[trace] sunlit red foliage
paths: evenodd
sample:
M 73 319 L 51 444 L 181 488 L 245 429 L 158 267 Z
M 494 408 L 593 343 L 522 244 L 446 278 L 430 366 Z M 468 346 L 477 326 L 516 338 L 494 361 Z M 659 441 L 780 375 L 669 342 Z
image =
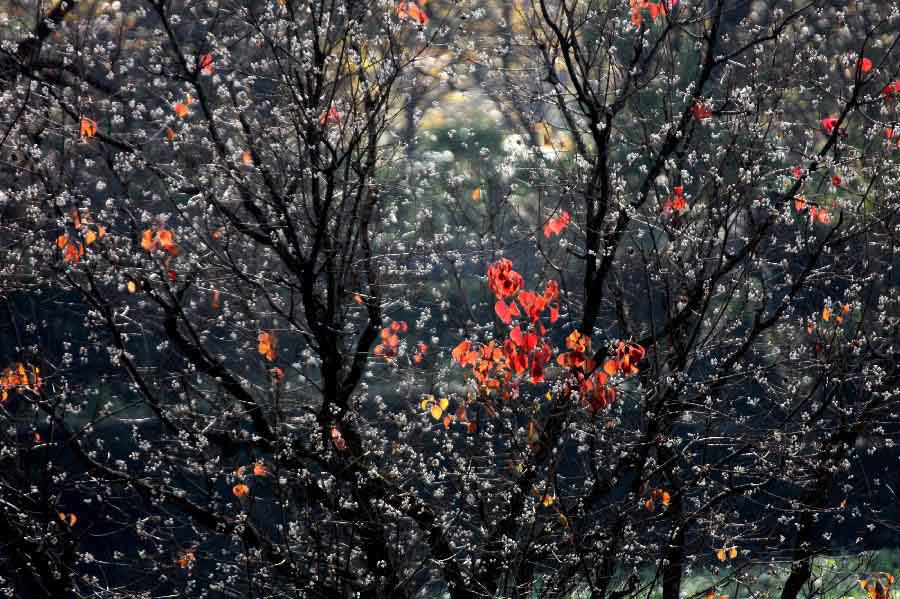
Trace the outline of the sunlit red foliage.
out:
M 179 255 L 179 250 L 174 241 L 174 236 L 171 230 L 162 227 L 155 230 L 151 229 L 147 229 L 143 231 L 141 239 L 141 246 L 145 251 L 152 252 L 160 249 L 174 256 Z
M 615 351 L 615 356 L 604 363 L 604 370 L 608 375 L 613 376 L 620 374 L 624 376 L 636 375 L 639 371 L 636 365 L 646 354 L 646 350 L 639 345 L 627 344 L 620 342 Z
M 562 211 L 559 217 L 551 217 L 544 227 L 544 236 L 548 238 L 554 235 L 558 235 L 567 227 L 570 222 L 570 214 L 566 211 Z
M 890 590 L 894 582 L 894 576 L 886 572 L 873 572 L 862 577 L 859 582 L 860 586 L 867 594 L 870 599 L 888 599 L 891 595 Z
M 646 509 L 651 512 L 655 510 L 655 505 L 656 501 L 660 501 L 665 509 L 670 505 L 671 498 L 670 493 L 660 488 L 653 488 L 650 492 L 644 504 Z
M 342 119 L 341 115 L 335 106 L 330 106 L 327 111 L 323 111 L 319 118 L 319 124 L 325 126 L 334 123 L 339 123 Z
M 685 210 L 687 206 L 685 198 L 683 194 L 683 186 L 676 186 L 672 197 L 667 200 L 664 206 L 664 211 L 667 213 L 674 211 L 679 213 Z
M 400 343 L 400 334 L 405 334 L 408 330 L 408 324 L 404 321 L 393 321 L 391 324 L 381 330 L 380 334 L 381 342 L 372 350 L 375 356 L 382 357 L 390 363 L 395 359 L 398 354 Z
M 410 0 L 403 0 L 397 5 L 396 14 L 403 18 L 408 18 L 419 23 L 421 25 L 428 24 L 429 18 L 424 9 L 416 1 Z M 426 2 L 420 2 L 424 5 Z
M 11 367 L 7 367 L 0 375 L 0 402 L 5 402 L 8 398 L 10 392 L 26 390 L 37 393 L 42 389 L 42 380 L 40 376 L 40 369 L 36 366 L 24 364 L 20 362 Z
M 712 111 L 709 106 L 705 103 L 698 100 L 693 103 L 692 110 L 693 116 L 696 121 L 701 121 L 712 117 Z

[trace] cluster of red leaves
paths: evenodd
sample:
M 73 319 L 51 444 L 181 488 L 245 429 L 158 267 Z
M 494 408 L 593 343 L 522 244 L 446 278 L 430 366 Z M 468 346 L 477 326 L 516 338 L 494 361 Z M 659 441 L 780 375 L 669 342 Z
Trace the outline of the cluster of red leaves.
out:
M 647 10 L 651 19 L 655 20 L 673 8 L 677 4 L 677 0 L 667 0 L 664 2 L 651 2 L 647 0 L 630 0 L 631 10 L 631 21 L 636 27 L 641 25 L 642 21 L 642 11 Z
M 499 347 L 495 341 L 475 349 L 470 341 L 464 340 L 451 351 L 453 359 L 463 367 L 471 366 L 474 377 L 488 393 L 500 388 L 501 383 L 510 383 L 513 377 L 528 373 L 530 381 L 535 384 L 545 381 L 544 368 L 551 358 L 552 350 L 542 337 L 548 332 L 541 319 L 548 307 L 550 324 L 555 323 L 559 316 L 559 288 L 555 281 L 548 282 L 543 293 L 523 290 L 523 278 L 512 267 L 512 263 L 507 259 L 502 259 L 488 267 L 488 285 L 497 298 L 495 313 L 505 323 L 511 323 L 513 317 L 527 317 L 531 322 L 513 327 L 507 339 Z M 511 298 L 508 305 L 503 299 L 507 297 Z
M 174 242 L 174 236 L 171 230 L 164 228 L 158 228 L 154 233 L 154 229 L 147 229 L 143 231 L 141 241 L 141 246 L 145 251 L 152 252 L 160 249 L 174 256 L 178 256 L 179 252 L 177 245 Z
M 732 559 L 736 558 L 738 554 L 738 550 L 737 546 L 726 547 L 724 546 L 721 548 L 716 550 L 716 556 L 719 561 L 725 561 L 727 557 L 727 559 Z
M 495 313 L 504 323 L 509 324 L 513 317 L 520 318 L 524 314 L 540 327 L 542 336 L 546 330 L 538 322 L 545 309 L 550 308 L 550 323 L 555 323 L 559 315 L 558 305 L 554 303 L 558 298 L 559 292 L 557 283 L 553 280 L 547 283 L 545 291 L 542 295 L 532 291 L 522 291 L 523 279 L 519 273 L 512 269 L 512 263 L 507 259 L 501 259 L 488 268 L 488 281 L 489 287 L 497 299 L 495 306 Z M 508 305 L 503 299 L 508 297 L 512 297 Z
M 608 385 L 609 377 L 605 372 L 597 370 L 596 365 L 591 356 L 591 343 L 590 338 L 575 330 L 565 340 L 566 347 L 571 351 L 560 354 L 557 358 L 557 363 L 564 368 L 574 371 L 578 380 L 582 402 L 594 412 L 597 413 L 612 403 L 615 398 L 615 390 L 612 386 Z
M 863 73 L 868 73 L 872 69 L 873 65 L 872 60 L 866 57 L 864 57 L 859 59 L 858 64 L 859 70 Z
M 693 116 L 696 121 L 701 121 L 712 117 L 712 111 L 709 106 L 705 103 L 695 99 L 692 109 Z
M 570 215 L 567 211 L 563 211 L 559 217 L 551 217 L 548 221 L 544 228 L 544 237 L 549 238 L 553 235 L 558 235 L 567 227 L 570 222 Z
M 235 471 L 235 475 L 239 480 L 243 480 L 250 476 L 257 477 L 266 477 L 271 475 L 270 471 L 266 465 L 261 461 L 257 461 L 251 467 L 243 466 L 238 467 Z M 247 484 L 240 482 L 232 488 L 232 492 L 238 499 L 243 500 L 249 496 L 250 488 Z
M 900 80 L 889 83 L 883 90 L 882 94 L 886 102 L 887 101 L 892 101 L 898 96 L 900 96 Z
M 419 342 L 417 348 L 417 353 L 413 356 L 413 360 L 415 364 L 419 364 L 423 361 L 428 348 L 427 344 L 423 342 Z
M 494 310 L 504 323 L 510 323 L 513 317 L 527 317 L 532 322 L 515 325 L 501 345 L 494 341 L 476 348 L 470 340 L 463 340 L 451 351 L 452 359 L 462 367 L 471 367 L 473 377 L 488 394 L 515 383 L 515 378 L 527 373 L 527 379 L 533 384 L 545 383 L 545 366 L 550 361 L 553 351 L 545 339 L 547 329 L 541 321 L 544 312 L 549 308 L 549 322 L 554 324 L 559 316 L 558 300 L 559 288 L 555 281 L 548 282 L 543 294 L 522 290 L 523 278 L 513 269 L 510 260 L 503 259 L 488 267 L 488 285 L 498 299 Z M 579 389 L 585 404 L 597 412 L 613 401 L 616 391 L 607 384 L 610 377 L 619 374 L 629 376 L 638 373 L 636 363 L 644 357 L 646 351 L 640 346 L 620 343 L 613 357 L 605 365 L 603 370 L 598 370 L 591 356 L 590 339 L 575 330 L 565 339 L 566 346 L 570 351 L 560 354 L 557 359 L 558 364 L 564 368 L 575 371 L 579 381 Z M 508 306 L 503 298 L 514 296 Z M 508 391 L 502 395 L 507 399 L 511 396 Z
M 859 582 L 862 589 L 867 592 L 870 599 L 889 599 L 891 595 L 890 590 L 894 582 L 894 576 L 886 572 L 873 572 L 861 578 Z
M 72 513 L 68 513 L 59 512 L 58 515 L 59 520 L 71 527 L 75 525 L 77 521 L 77 516 Z
M 195 551 L 189 549 L 181 552 L 176 562 L 182 569 L 189 569 L 196 560 Z
M 265 477 L 270 475 L 270 471 L 264 462 L 258 461 L 253 464 L 252 467 L 244 466 L 238 467 L 235 471 L 235 475 L 240 479 L 251 475 L 257 477 Z
M 655 502 L 660 501 L 665 509 L 669 506 L 671 498 L 670 494 L 666 491 L 660 488 L 653 488 L 644 503 L 645 508 L 651 512 L 655 510 Z
M 322 112 L 319 118 L 319 122 L 321 126 L 326 126 L 333 123 L 339 123 L 342 119 L 341 115 L 335 106 L 330 106 L 328 110 Z
M 885 130 L 885 137 L 888 141 L 892 141 L 895 136 L 895 131 L 894 127 L 887 127 Z M 895 143 L 897 148 L 900 148 L 900 137 L 900 135 Z
M 416 1 L 408 0 L 403 0 L 396 6 L 396 14 L 402 18 L 407 18 L 417 22 L 423 26 L 427 24 L 430 19 L 424 9 L 427 0 L 420 0 Z
M 684 211 L 687 207 L 686 201 L 683 192 L 683 186 L 678 185 L 674 189 L 674 195 L 665 202 L 664 209 L 665 214 L 671 213 L 673 210 L 678 213 Z
M 27 366 L 22 363 L 16 363 L 15 366 L 4 369 L 0 377 L 0 402 L 5 402 L 8 398 L 9 392 L 14 391 L 29 390 L 33 392 L 37 392 L 41 389 L 42 383 L 40 376 L 40 369 L 32 365 Z
M 160 250 L 170 254 L 165 261 L 165 267 L 167 271 L 168 278 L 173 282 L 177 280 L 177 275 L 174 269 L 170 269 L 173 259 L 179 255 L 180 251 L 174 240 L 174 236 L 171 230 L 160 227 L 155 230 L 151 229 L 147 229 L 143 231 L 141 241 L 141 247 L 146 251 L 151 253 Z
M 85 243 L 82 243 L 74 240 L 68 235 L 64 234 L 59 236 L 56 241 L 57 247 L 63 251 L 64 261 L 68 263 L 73 263 L 77 264 L 84 255 L 85 250 L 85 246 L 90 246 L 97 240 L 105 236 L 107 230 L 101 225 L 95 225 L 92 227 L 90 221 L 90 213 L 86 213 L 83 220 L 77 209 L 72 212 L 72 219 L 76 232 L 80 233 Z
M 643 359 L 646 355 L 646 351 L 642 346 L 635 344 L 627 344 L 620 342 L 615 351 L 614 357 L 606 361 L 604 365 L 604 371 L 611 376 L 618 374 L 625 376 L 631 376 L 639 373 L 636 363 Z
M 383 328 L 380 334 L 382 342 L 374 348 L 374 354 L 380 357 L 384 357 L 388 363 L 392 362 L 397 355 L 400 342 L 399 335 L 408 332 L 408 324 L 404 321 L 394 321 L 388 326 Z
M 830 215 L 826 209 L 817 206 L 813 204 L 808 204 L 804 196 L 797 195 L 794 202 L 795 209 L 798 213 L 808 209 L 809 218 L 810 222 L 819 222 L 825 224 L 830 223 Z

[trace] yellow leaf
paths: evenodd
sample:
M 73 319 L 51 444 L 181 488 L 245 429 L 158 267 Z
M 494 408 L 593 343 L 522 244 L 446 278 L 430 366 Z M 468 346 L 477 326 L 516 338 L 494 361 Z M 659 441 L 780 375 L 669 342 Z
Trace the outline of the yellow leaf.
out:
M 127 284 L 127 288 L 129 292 L 133 294 L 137 291 L 137 286 L 135 282 L 130 280 L 129 280 Z
M 726 552 L 725 548 L 723 548 L 716 551 L 716 556 L 719 561 L 725 561 L 726 559 Z
M 436 420 L 440 419 L 443 413 L 442 408 L 437 404 L 433 404 L 430 409 L 430 413 L 432 417 Z

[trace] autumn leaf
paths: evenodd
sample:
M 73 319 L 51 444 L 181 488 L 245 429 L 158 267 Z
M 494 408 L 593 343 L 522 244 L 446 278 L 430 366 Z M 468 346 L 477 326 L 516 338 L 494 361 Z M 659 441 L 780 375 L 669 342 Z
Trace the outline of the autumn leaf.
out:
M 481 199 L 482 193 L 480 188 L 475 188 L 471 193 L 471 199 L 474 201 L 478 201 Z
M 423 26 L 428 23 L 429 18 L 423 9 L 420 8 L 416 1 L 408 0 L 403 0 L 398 5 L 396 9 L 396 14 L 402 18 L 405 17 L 418 22 Z
M 246 484 L 240 483 L 235 485 L 232 489 L 233 494 L 240 499 L 244 499 L 248 496 L 250 489 Z
M 184 118 L 188 116 L 189 112 L 188 106 L 185 103 L 178 102 L 173 105 L 173 109 L 176 115 L 180 117 L 180 118 Z
M 203 73 L 211 76 L 213 73 L 213 63 L 211 54 L 207 53 L 201 57 L 200 62 L 200 67 Z
M 320 116 L 319 121 L 320 125 L 324 126 L 332 123 L 336 123 L 341 121 L 341 116 L 339 112 L 336 107 L 330 106 L 328 110 L 323 112 Z
M 862 57 L 858 62 L 859 69 L 863 73 L 868 73 L 872 69 L 873 65 L 872 60 L 866 57 Z
M 97 125 L 96 121 L 86 117 L 82 117 L 80 125 L 80 133 L 83 141 L 86 141 L 90 138 L 96 135 L 97 131 Z
M 833 132 L 838 121 L 838 117 L 832 117 L 828 116 L 830 117 L 825 117 L 822 121 L 822 125 L 825 130 L 827 134 L 831 135 Z
M 179 556 L 177 560 L 177 564 L 183 569 L 187 569 L 196 561 L 196 557 L 194 551 L 190 550 L 184 550 Z
M 75 525 L 77 521 L 76 515 L 71 513 L 68 514 L 60 512 L 58 515 L 59 519 L 66 524 L 71 527 Z
M 258 341 L 258 352 L 270 361 L 274 361 L 276 357 L 275 342 L 274 333 L 267 331 L 259 332 Z
M 558 235 L 567 227 L 570 221 L 570 216 L 567 211 L 563 211 L 559 217 L 554 217 L 550 218 L 544 228 L 544 235 L 547 239 L 553 235 Z

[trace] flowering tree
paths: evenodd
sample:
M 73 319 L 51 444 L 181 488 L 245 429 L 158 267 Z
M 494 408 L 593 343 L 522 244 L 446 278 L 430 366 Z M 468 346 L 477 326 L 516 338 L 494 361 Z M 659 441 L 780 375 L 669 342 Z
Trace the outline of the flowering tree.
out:
M 532 596 L 679 597 L 777 593 L 784 599 L 861 587 L 874 599 L 888 597 L 893 578 L 862 559 L 821 561 L 883 546 L 895 517 L 897 401 L 900 295 L 893 265 L 899 222 L 897 5 L 836 8 L 827 2 L 487 2 L 316 0 L 62 2 L 9 3 L 1 20 L 3 257 L 4 329 L 0 519 L 0 582 L 12 596 L 408 596 L 446 593 L 455 598 Z M 450 102 L 463 89 L 476 114 Z

